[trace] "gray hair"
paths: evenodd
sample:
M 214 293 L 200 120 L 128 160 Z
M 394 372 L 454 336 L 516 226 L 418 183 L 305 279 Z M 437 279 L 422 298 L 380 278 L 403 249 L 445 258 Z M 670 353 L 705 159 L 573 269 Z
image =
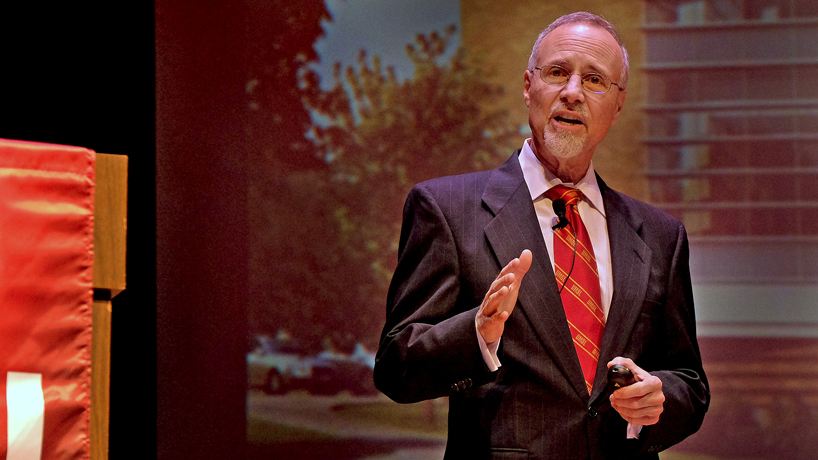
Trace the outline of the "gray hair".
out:
M 586 12 L 577 12 L 562 16 L 553 22 L 540 33 L 533 47 L 528 66 L 529 70 L 533 70 L 537 64 L 538 52 L 539 47 L 544 37 L 557 28 L 561 26 L 569 24 L 582 23 L 601 28 L 608 32 L 618 43 L 623 54 L 623 67 L 618 84 L 622 90 L 626 90 L 629 72 L 629 57 L 621 39 L 618 35 L 612 23 L 597 15 Z

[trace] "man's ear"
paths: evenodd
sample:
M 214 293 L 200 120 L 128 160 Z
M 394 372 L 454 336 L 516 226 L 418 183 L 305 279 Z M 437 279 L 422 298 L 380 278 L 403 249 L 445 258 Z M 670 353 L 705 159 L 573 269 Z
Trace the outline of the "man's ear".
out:
M 617 97 L 615 112 L 613 117 L 611 126 L 615 125 L 618 119 L 618 118 L 622 111 L 627 94 L 627 90 L 619 90 Z
M 527 107 L 530 107 L 530 88 L 531 84 L 532 72 L 526 69 L 524 76 L 524 100 Z

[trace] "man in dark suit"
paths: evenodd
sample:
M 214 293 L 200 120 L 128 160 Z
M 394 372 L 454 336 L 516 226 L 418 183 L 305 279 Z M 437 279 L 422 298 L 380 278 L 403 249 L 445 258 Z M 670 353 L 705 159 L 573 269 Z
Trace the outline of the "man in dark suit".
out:
M 562 17 L 543 31 L 535 44 L 524 81 L 532 137 L 498 169 L 432 180 L 415 186 L 407 199 L 399 249 L 399 262 L 390 287 L 386 322 L 375 367 L 376 386 L 395 401 L 408 403 L 449 395 L 449 431 L 446 459 L 573 459 L 658 458 L 657 452 L 684 439 L 699 429 L 710 398 L 696 339 L 686 232 L 681 222 L 652 207 L 608 188 L 592 169 L 593 150 L 616 122 L 625 101 L 628 69 L 627 53 L 609 22 L 585 12 Z M 596 339 L 576 325 L 571 296 L 576 293 L 582 309 L 593 310 L 601 328 Z M 607 366 L 625 364 L 638 382 L 607 395 Z M 568 206 L 578 216 L 567 228 L 552 190 L 579 190 L 580 202 Z M 592 290 L 580 273 L 589 260 Z M 582 296 L 594 290 L 593 301 Z

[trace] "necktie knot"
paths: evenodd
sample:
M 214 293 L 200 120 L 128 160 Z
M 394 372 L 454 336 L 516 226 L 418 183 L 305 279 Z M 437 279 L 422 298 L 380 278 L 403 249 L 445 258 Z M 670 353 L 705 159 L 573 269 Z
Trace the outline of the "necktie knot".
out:
M 560 199 L 564 201 L 567 206 L 575 205 L 581 200 L 582 194 L 580 190 L 562 185 L 557 185 L 546 191 L 546 196 L 553 201 Z

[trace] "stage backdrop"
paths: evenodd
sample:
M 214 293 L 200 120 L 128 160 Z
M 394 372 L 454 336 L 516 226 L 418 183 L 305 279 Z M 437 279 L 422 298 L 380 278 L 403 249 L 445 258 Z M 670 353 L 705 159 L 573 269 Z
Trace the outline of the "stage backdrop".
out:
M 249 156 L 250 270 L 248 316 L 248 435 L 251 459 L 272 457 L 358 459 L 441 458 L 446 434 L 446 399 L 399 407 L 371 389 L 371 367 L 385 313 L 386 290 L 395 264 L 402 206 L 411 185 L 428 178 L 499 166 L 530 135 L 523 95 L 523 76 L 536 34 L 558 16 L 582 9 L 599 14 L 616 24 L 632 59 L 628 95 L 621 118 L 595 153 L 594 166 L 610 186 L 659 207 L 683 220 L 689 231 L 694 292 L 703 357 L 713 388 L 713 405 L 700 432 L 664 455 L 663 459 L 814 458 L 808 441 L 818 435 L 818 308 L 818 238 L 818 80 L 816 39 L 818 8 L 813 0 L 735 2 L 710 0 L 532 2 L 528 1 L 448 0 L 315 0 L 298 2 L 255 0 L 248 2 L 247 37 L 248 74 L 244 86 Z

